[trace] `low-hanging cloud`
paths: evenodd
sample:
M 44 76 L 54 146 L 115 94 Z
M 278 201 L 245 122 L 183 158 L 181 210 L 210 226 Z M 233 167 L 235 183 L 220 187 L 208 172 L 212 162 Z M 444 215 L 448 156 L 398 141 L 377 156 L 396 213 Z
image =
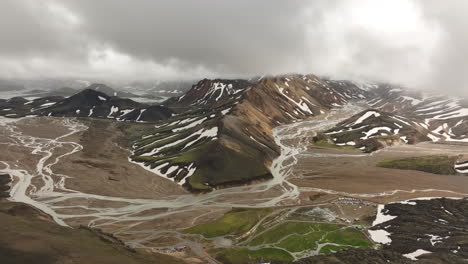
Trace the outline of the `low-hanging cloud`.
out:
M 313 73 L 341 78 L 366 79 L 391 82 L 418 88 L 464 91 L 466 81 L 464 72 L 468 65 L 464 58 L 468 53 L 468 37 L 464 37 L 464 29 L 467 24 L 461 10 L 466 10 L 468 4 L 461 0 L 440 1 L 406 0 L 318 0 L 312 1 L 242 0 L 236 1 L 218 0 L 185 1 L 125 0 L 43 0 L 3 0 L 0 4 L 0 78 L 48 78 L 59 77 L 133 80 L 144 79 L 191 79 L 209 77 L 246 77 L 265 74 L 297 73 Z

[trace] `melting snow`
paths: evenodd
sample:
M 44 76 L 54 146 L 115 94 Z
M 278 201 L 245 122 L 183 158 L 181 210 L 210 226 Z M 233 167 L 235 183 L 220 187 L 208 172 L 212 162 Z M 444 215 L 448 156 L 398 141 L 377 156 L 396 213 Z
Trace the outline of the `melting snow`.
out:
M 414 106 L 420 104 L 422 101 L 418 99 L 412 98 L 414 97 L 405 96 L 401 96 L 403 99 L 403 101 L 408 101 L 406 100 L 410 101 L 410 103 Z
M 308 106 L 302 99 L 298 102 L 297 102 L 293 99 L 287 96 L 285 92 L 284 93 L 284 88 L 277 86 L 277 87 L 281 94 L 285 97 L 290 101 L 297 105 L 303 112 L 306 112 L 310 114 L 313 114 L 309 107 Z
M 194 163 L 191 163 L 187 169 L 188 171 L 187 175 L 182 179 L 180 180 L 179 185 L 181 185 L 185 184 L 187 178 L 191 176 L 195 173 L 196 169 L 196 167 L 192 165 L 194 165 Z
M 183 127 L 173 129 L 172 131 L 175 132 L 177 132 L 191 128 L 192 128 L 203 123 L 203 122 L 209 118 L 205 117 L 203 118 L 202 118 L 191 123 Z M 182 122 L 179 123 L 182 124 L 183 124 L 183 120 Z
M 376 218 L 373 223 L 372 226 L 376 226 L 377 225 L 391 220 L 396 218 L 398 216 L 387 215 L 383 213 L 383 211 L 385 207 L 385 205 L 381 204 L 379 204 L 377 209 L 377 213 Z
M 360 138 L 364 140 L 365 140 L 369 138 L 371 136 L 382 130 L 386 131 L 391 132 L 391 128 L 385 127 L 375 127 L 377 128 L 372 128 L 372 129 L 366 132 L 362 132 L 366 135 L 362 137 Z
M 414 260 L 418 260 L 417 257 L 422 256 L 420 255 L 427 254 L 432 253 L 432 252 L 421 249 L 419 249 L 411 253 L 405 254 L 403 256 L 409 259 Z
M 138 122 L 140 119 L 142 115 L 147 109 L 142 109 L 141 108 L 140 113 L 136 120 Z
M 430 237 L 430 242 L 432 246 L 433 246 L 438 243 L 441 243 L 442 237 L 436 235 L 428 234 L 426 235 Z
M 410 141 L 407 140 L 407 136 L 401 136 L 400 139 L 403 140 L 406 144 Z
M 384 230 L 368 230 L 372 240 L 375 242 L 383 244 L 390 244 L 392 241 L 390 237 L 390 233 Z
M 119 110 L 119 108 L 115 106 L 112 106 L 110 110 L 110 114 L 109 112 L 108 117 L 112 117 L 113 114 L 118 112 Z
M 93 113 L 93 111 L 95 107 L 94 105 L 90 110 L 88 116 L 89 118 Z
M 51 102 L 49 103 L 45 103 L 40 106 L 42 107 L 46 107 L 51 106 L 55 104 L 55 102 Z
M 442 120 L 455 118 L 468 116 L 468 108 L 461 108 L 463 109 L 456 110 L 452 112 L 446 113 L 433 117 L 433 119 L 442 119 Z
M 196 143 L 198 141 L 203 138 L 208 138 L 212 137 L 213 138 L 217 136 L 218 131 L 218 127 L 213 127 L 213 128 L 206 130 L 205 129 L 201 129 L 193 134 L 191 135 L 198 135 L 200 136 L 196 139 L 186 144 L 183 149 L 185 149 Z
M 228 113 L 230 113 L 228 112 L 232 109 L 230 108 L 226 109 L 221 111 L 222 115 L 226 115 Z

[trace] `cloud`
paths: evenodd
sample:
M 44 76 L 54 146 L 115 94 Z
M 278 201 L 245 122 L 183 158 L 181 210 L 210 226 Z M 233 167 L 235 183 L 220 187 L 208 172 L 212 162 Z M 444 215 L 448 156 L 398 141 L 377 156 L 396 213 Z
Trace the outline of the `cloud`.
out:
M 453 91 L 460 92 L 464 86 L 467 64 L 464 59 L 468 53 L 468 38 L 464 37 L 465 20 L 461 11 L 468 6 L 464 1 L 382 0 L 318 0 L 314 1 L 244 0 L 157 1 L 153 0 L 60 0 L 5 0 L 1 2 L 0 21 L 0 77 L 28 78 L 61 77 L 114 79 L 192 79 L 208 77 L 246 77 L 255 75 L 297 72 L 336 76 L 338 78 L 357 78 L 387 81 L 413 87 L 431 89 L 449 85 Z

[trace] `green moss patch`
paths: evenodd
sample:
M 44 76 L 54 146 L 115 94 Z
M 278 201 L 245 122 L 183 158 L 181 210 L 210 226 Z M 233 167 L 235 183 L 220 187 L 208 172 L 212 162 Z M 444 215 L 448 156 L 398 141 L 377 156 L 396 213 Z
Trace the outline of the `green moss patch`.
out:
M 260 263 L 272 261 L 285 261 L 290 262 L 295 259 L 290 254 L 283 250 L 274 248 L 264 248 L 257 250 L 251 250 L 244 248 L 237 248 L 233 249 L 229 249 L 213 250 L 209 252 L 214 255 L 216 259 L 223 263 L 228 264 L 239 264 L 256 263 Z
M 184 230 L 184 233 L 198 234 L 202 235 L 207 238 L 211 238 L 228 235 L 240 235 L 248 231 L 265 216 L 272 212 L 272 209 L 246 209 L 236 208 L 227 213 L 221 218 L 209 223 L 195 226 Z
M 272 246 L 284 249 L 299 255 L 303 252 L 314 250 L 318 250 L 319 245 L 329 243 L 333 245 L 333 250 L 345 248 L 371 248 L 373 245 L 367 238 L 363 232 L 353 227 L 347 227 L 342 225 L 329 223 L 295 222 L 286 222 L 275 227 L 261 234 L 252 240 L 248 245 L 251 246 Z M 326 249 L 321 250 L 332 250 L 331 248 Z
M 436 174 L 448 175 L 452 175 L 456 174 L 454 167 L 457 158 L 452 156 L 435 155 L 433 156 L 428 156 L 414 157 L 399 159 L 387 159 L 383 160 L 377 164 L 378 167 L 407 170 L 413 170 L 426 172 Z

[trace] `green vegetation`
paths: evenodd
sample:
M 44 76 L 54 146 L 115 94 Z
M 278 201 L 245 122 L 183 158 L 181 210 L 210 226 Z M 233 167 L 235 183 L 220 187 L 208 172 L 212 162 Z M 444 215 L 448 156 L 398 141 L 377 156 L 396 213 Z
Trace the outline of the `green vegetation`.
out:
M 376 165 L 379 167 L 396 169 L 409 170 L 414 170 L 426 172 L 435 174 L 450 175 L 456 174 L 454 167 L 457 158 L 452 156 L 435 155 L 433 156 L 428 156 L 414 157 L 399 159 L 387 159 L 383 160 Z
M 319 223 L 299 222 L 286 222 L 281 224 L 274 227 L 268 231 L 258 236 L 249 243 L 250 246 L 256 246 L 264 244 L 272 244 L 276 243 L 281 239 L 286 236 L 292 234 L 300 234 L 298 235 L 306 234 L 310 232 L 323 232 L 323 233 L 335 230 L 339 228 L 339 226 L 335 224 L 329 224 L 325 223 L 323 224 Z
M 350 245 L 355 247 L 364 248 L 369 248 L 373 246 L 367 239 L 363 232 L 353 227 L 349 227 L 347 228 L 343 228 L 336 231 L 328 233 L 325 238 L 324 241 L 337 244 L 344 245 Z
M 244 248 L 236 248 L 234 249 L 223 249 L 213 250 L 209 252 L 215 256 L 216 260 L 217 259 L 223 263 L 228 264 L 236 264 L 255 263 L 269 261 L 285 261 L 290 262 L 295 259 L 288 253 L 280 249 L 272 248 L 264 248 L 257 250 L 251 250 Z
M 252 240 L 248 245 L 251 246 L 273 246 L 285 249 L 287 251 L 299 254 L 302 252 L 312 250 L 317 250 L 319 244 L 331 243 L 339 245 L 332 248 L 328 247 L 322 250 L 328 250 L 354 247 L 361 248 L 371 248 L 372 244 L 366 237 L 363 232 L 353 227 L 346 227 L 341 225 L 328 223 L 294 222 L 285 222 L 261 234 Z
M 327 245 L 325 245 L 325 246 L 321 248 L 319 253 L 322 254 L 328 254 L 337 252 L 344 249 L 349 248 L 345 246 Z
M 150 133 L 145 133 L 150 136 L 138 140 L 135 144 L 136 148 L 132 160 L 143 163 L 151 169 L 169 162 L 170 166 L 161 167 L 161 173 L 166 173 L 169 168 L 175 166 L 186 169 L 172 171 L 172 173 L 165 175 L 178 181 L 185 177 L 189 171 L 185 168 L 192 166 L 196 169 L 193 175 L 186 179 L 184 187 L 194 192 L 208 192 L 215 188 L 248 183 L 254 180 L 261 180 L 273 178 L 269 169 L 265 164 L 265 153 L 251 145 L 236 141 L 234 145 L 228 147 L 217 138 L 207 137 L 199 138 L 199 134 L 193 134 L 202 127 L 208 129 L 219 126 L 220 116 L 209 119 L 197 126 L 174 133 L 173 129 L 187 126 L 189 122 L 180 123 L 179 120 L 199 120 L 213 115 L 213 111 L 195 111 L 183 115 L 179 115 L 165 121 L 165 125 L 152 129 Z M 159 148 L 157 155 L 149 156 L 143 154 L 151 152 L 154 148 Z M 134 129 L 126 128 L 127 133 L 133 133 Z M 178 144 L 163 148 L 161 148 L 175 142 Z M 188 142 L 192 142 L 190 146 L 186 147 Z
M 354 146 L 345 145 L 343 146 L 336 145 L 332 140 L 330 136 L 329 136 L 324 133 L 317 133 L 317 136 L 314 137 L 312 142 L 313 146 L 317 147 L 326 148 L 348 149 L 354 149 Z M 355 139 L 351 140 L 346 141 L 346 142 L 353 141 Z
M 234 208 L 223 216 L 223 217 L 212 222 L 205 224 L 198 225 L 187 229 L 183 231 L 185 233 L 198 234 L 202 235 L 207 238 L 211 238 L 228 235 L 240 235 L 248 231 L 265 216 L 272 212 L 272 209 L 267 208 L 263 209 L 250 209 Z
M 269 168 L 263 163 L 263 156 L 259 151 L 251 149 L 248 145 L 243 144 L 242 151 L 238 152 L 221 144 L 217 141 L 212 141 L 203 146 L 205 151 L 196 153 L 195 159 L 198 163 L 204 166 L 198 166 L 193 176 L 187 180 L 192 189 L 199 190 L 207 189 L 212 186 L 243 184 L 253 180 L 266 179 L 272 178 Z
M 116 124 L 118 129 L 120 129 L 125 135 L 125 137 L 126 141 L 131 142 L 141 139 L 141 137 L 145 135 L 152 134 L 154 131 L 154 124 L 150 124 L 131 122 L 117 122 Z

